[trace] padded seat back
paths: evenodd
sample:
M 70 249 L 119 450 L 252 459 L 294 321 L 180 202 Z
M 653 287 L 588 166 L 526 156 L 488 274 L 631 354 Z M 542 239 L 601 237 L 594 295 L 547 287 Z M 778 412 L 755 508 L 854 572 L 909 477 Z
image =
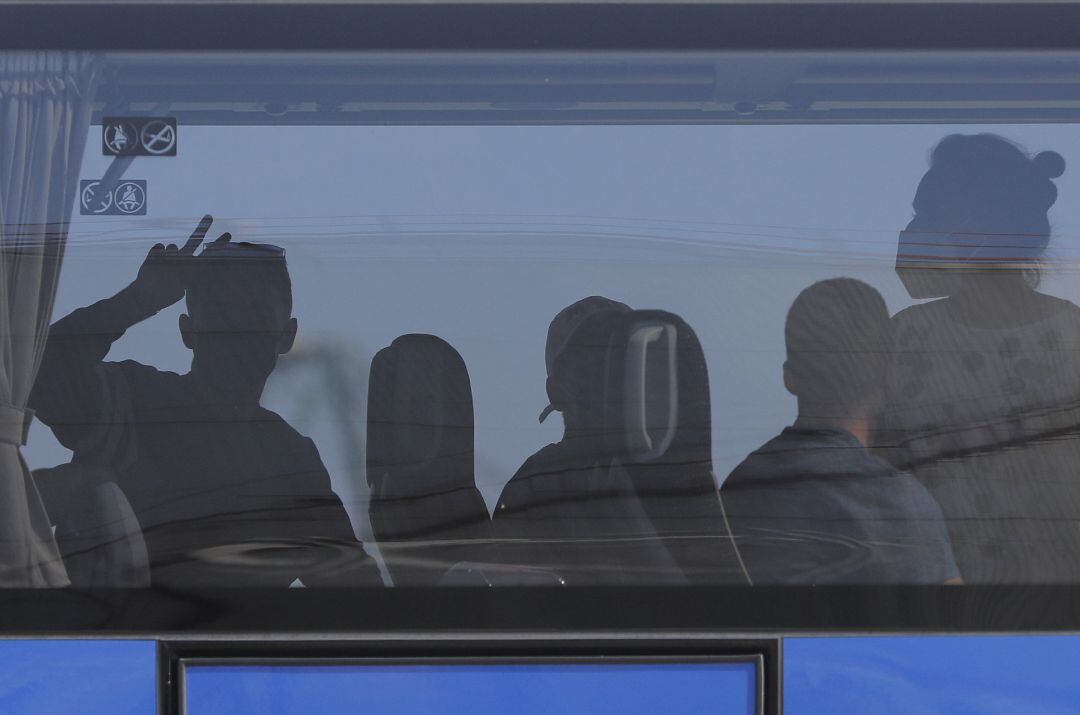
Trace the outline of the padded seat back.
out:
M 710 384 L 704 353 L 694 330 L 679 316 L 658 309 L 605 314 L 609 342 L 604 367 L 604 433 L 610 439 L 607 449 L 622 463 L 659 538 L 665 543 L 690 583 L 741 582 L 743 578 L 721 511 L 712 465 Z
M 474 424 L 471 385 L 466 367 L 459 353 L 443 339 L 429 335 L 404 335 L 374 356 L 369 377 L 367 437 L 367 472 L 371 495 L 369 513 L 376 541 L 396 585 L 434 585 L 452 565 L 462 561 L 483 561 L 489 533 L 489 512 L 474 480 Z

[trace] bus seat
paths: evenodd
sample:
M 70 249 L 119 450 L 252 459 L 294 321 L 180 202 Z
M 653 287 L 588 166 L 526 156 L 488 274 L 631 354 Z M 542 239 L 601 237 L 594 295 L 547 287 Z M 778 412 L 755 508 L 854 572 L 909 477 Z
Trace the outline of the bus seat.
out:
M 503 489 L 495 514 L 494 524 L 502 561 L 511 566 L 556 571 L 569 585 L 678 585 L 686 582 L 681 567 L 657 531 L 627 471 L 630 449 L 663 452 L 672 436 L 663 432 L 675 424 L 674 416 L 667 416 L 667 427 L 656 423 L 654 432 L 629 432 L 625 415 L 635 407 L 625 405 L 628 343 L 620 316 L 630 313 L 626 310 L 601 310 L 584 319 L 572 332 L 554 360 L 549 375 L 549 395 L 562 413 L 566 428 L 562 441 L 546 446 L 530 457 Z M 656 416 L 638 411 L 634 419 L 650 421 Z M 651 333 L 640 340 L 646 347 L 654 337 Z
M 473 560 L 483 561 L 483 551 L 488 540 L 489 518 L 487 507 L 474 481 L 474 424 L 471 385 L 466 365 L 456 350 L 445 341 L 435 336 L 412 334 L 399 337 L 373 357 L 369 379 L 367 430 L 367 475 L 371 493 L 369 514 L 375 539 L 396 586 L 435 585 L 454 563 Z
M 605 433 L 612 441 L 608 448 L 619 457 L 651 522 L 690 583 L 743 582 L 743 577 L 722 515 L 712 465 L 710 386 L 704 353 L 694 330 L 680 316 L 660 310 L 638 310 L 605 316 L 610 323 L 611 339 L 605 370 Z
M 79 588 L 146 587 L 150 585 L 149 559 L 139 523 L 126 496 L 114 480 L 115 476 L 109 469 L 77 464 L 66 464 L 54 468 L 34 470 L 33 475 L 55 528 L 55 537 L 72 585 Z

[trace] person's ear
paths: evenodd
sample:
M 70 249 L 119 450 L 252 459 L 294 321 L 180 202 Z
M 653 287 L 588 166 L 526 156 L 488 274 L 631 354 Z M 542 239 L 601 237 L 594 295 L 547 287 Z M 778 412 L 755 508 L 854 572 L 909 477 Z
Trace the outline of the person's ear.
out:
M 549 375 L 546 382 L 546 390 L 548 397 L 548 401 L 553 408 L 561 412 L 565 411 L 568 400 L 565 385 L 556 375 Z
M 784 385 L 788 392 L 795 396 L 798 396 L 799 392 L 798 378 L 796 376 L 791 366 L 789 361 L 785 361 L 783 367 L 783 379 Z
M 298 325 L 296 318 L 290 318 L 282 332 L 278 346 L 278 354 L 281 355 L 287 354 L 293 347 L 297 333 Z
M 191 317 L 187 314 L 181 314 L 179 317 L 179 327 L 183 343 L 188 349 L 194 350 L 195 338 Z
M 555 375 L 548 376 L 548 401 L 558 412 L 565 413 L 567 409 L 571 409 L 581 402 L 581 398 L 577 393 L 577 389 L 572 381 L 568 381 Z

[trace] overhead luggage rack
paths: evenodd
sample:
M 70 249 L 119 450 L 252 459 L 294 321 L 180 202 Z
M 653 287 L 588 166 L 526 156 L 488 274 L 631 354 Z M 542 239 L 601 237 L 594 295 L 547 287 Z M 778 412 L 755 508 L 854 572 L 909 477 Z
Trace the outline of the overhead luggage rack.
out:
M 584 53 L 566 51 L 494 53 L 235 53 L 117 53 L 107 55 L 108 90 L 96 106 L 95 121 L 109 115 L 167 111 L 186 125 L 563 124 L 659 123 L 754 124 L 800 123 L 970 123 L 1071 122 L 1080 120 L 1080 53 L 998 52 L 951 53 L 935 51 L 905 52 L 656 52 Z

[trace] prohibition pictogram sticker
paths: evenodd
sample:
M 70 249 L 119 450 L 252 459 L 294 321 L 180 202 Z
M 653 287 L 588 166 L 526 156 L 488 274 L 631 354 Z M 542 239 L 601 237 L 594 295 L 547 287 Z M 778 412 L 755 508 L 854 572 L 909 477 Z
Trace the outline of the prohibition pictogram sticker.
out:
M 107 117 L 102 120 L 102 142 L 103 154 L 107 156 L 177 156 L 178 131 L 176 118 L 167 117 Z
M 140 134 L 140 142 L 143 149 L 148 153 L 156 156 L 175 155 L 176 151 L 177 132 L 175 121 L 171 123 L 165 120 L 152 120 L 143 125 Z
M 131 155 L 137 148 L 137 133 L 134 125 L 127 121 L 117 120 L 103 125 L 103 147 L 106 154 L 121 156 Z

